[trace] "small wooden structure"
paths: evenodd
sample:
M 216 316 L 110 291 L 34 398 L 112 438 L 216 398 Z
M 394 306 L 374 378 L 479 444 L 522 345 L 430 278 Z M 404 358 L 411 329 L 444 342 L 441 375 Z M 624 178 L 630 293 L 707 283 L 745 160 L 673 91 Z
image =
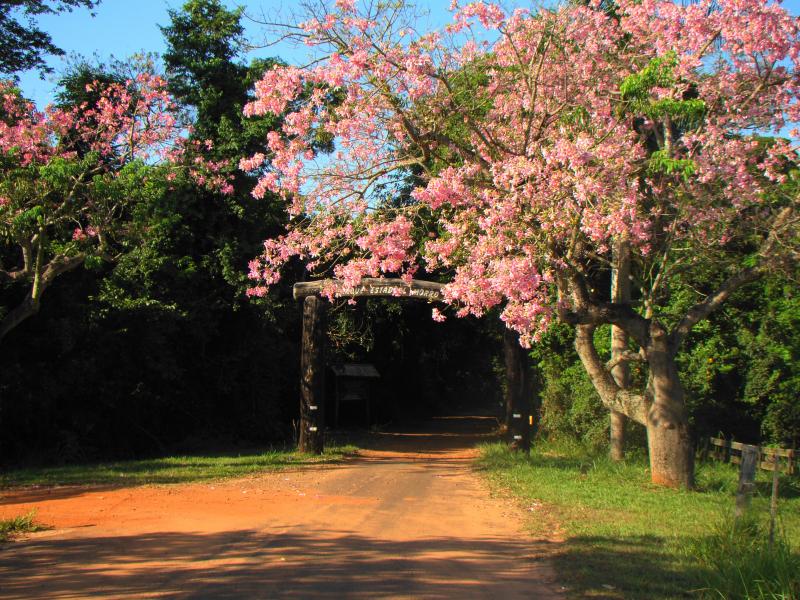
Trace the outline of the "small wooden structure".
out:
M 365 411 L 366 425 L 370 425 L 371 413 L 371 384 L 373 380 L 380 378 L 380 374 L 372 364 L 354 363 L 346 363 L 330 366 L 335 377 L 334 390 L 334 417 L 333 421 L 334 427 L 338 428 L 341 403 L 362 403 Z
M 301 362 L 301 394 L 299 444 L 300 451 L 320 454 L 324 447 L 324 373 L 325 369 L 324 348 L 324 329 L 327 303 L 319 298 L 320 294 L 333 289 L 337 297 L 353 298 L 362 297 L 382 297 L 433 302 L 444 302 L 443 283 L 416 280 L 408 281 L 396 278 L 363 278 L 357 286 L 348 286 L 342 281 L 330 279 L 298 283 L 293 286 L 293 295 L 295 299 L 303 302 L 303 320 Z M 507 391 L 506 399 L 508 439 L 512 448 L 526 451 L 530 449 L 531 418 L 530 407 L 530 378 L 527 372 L 527 354 L 520 346 L 516 334 L 507 332 L 505 344 Z

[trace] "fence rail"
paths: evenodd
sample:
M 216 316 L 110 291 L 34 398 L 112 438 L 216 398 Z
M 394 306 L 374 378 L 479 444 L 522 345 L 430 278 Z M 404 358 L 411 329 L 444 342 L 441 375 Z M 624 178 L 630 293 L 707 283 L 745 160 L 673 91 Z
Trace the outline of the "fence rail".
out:
M 711 437 L 705 439 L 701 447 L 701 458 L 705 460 L 710 458 L 724 462 L 729 462 L 735 464 L 741 464 L 742 451 L 748 448 L 755 448 L 757 452 L 757 466 L 761 469 L 768 471 L 776 470 L 792 475 L 797 473 L 796 451 L 792 449 L 753 446 L 730 440 Z

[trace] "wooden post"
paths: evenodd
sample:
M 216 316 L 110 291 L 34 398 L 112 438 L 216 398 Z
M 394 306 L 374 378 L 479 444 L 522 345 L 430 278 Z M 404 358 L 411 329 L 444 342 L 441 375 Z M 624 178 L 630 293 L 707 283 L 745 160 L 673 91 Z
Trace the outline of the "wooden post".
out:
M 529 452 L 531 443 L 531 427 L 530 423 L 531 407 L 531 399 L 526 392 L 530 390 L 528 380 L 530 376 L 527 366 L 527 355 L 524 349 L 520 346 L 518 333 L 506 328 L 504 334 L 504 348 L 506 372 L 506 407 L 507 413 L 506 418 L 508 441 L 511 449 Z
M 744 515 L 749 505 L 755 485 L 755 476 L 759 458 L 759 452 L 757 447 L 750 445 L 743 445 L 741 452 L 741 458 L 738 489 L 737 489 L 735 509 L 735 517 L 738 518 Z
M 704 437 L 701 443 L 700 461 L 704 463 L 708 461 L 709 452 L 709 448 L 711 443 L 710 437 Z
M 772 492 L 770 506 L 770 518 L 769 541 L 769 547 L 772 548 L 774 543 L 775 531 L 775 526 L 777 515 L 777 508 L 779 485 L 779 455 L 777 449 L 773 457 L 773 471 Z
M 324 348 L 325 318 L 326 309 L 322 300 L 316 296 L 306 296 L 303 303 L 302 345 L 301 351 L 300 416 L 299 451 L 308 453 L 321 454 L 324 448 Z

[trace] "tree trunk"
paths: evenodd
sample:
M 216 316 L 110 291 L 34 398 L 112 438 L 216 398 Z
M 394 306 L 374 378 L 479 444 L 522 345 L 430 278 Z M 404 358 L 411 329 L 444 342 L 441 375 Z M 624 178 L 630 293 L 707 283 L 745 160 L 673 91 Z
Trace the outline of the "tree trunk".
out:
M 324 376 L 325 362 L 324 358 L 325 308 L 324 303 L 318 296 L 308 296 L 304 299 L 303 308 L 301 362 L 301 380 L 299 450 L 306 453 L 321 454 L 324 449 Z
M 625 457 L 625 431 L 627 420 L 624 414 L 613 409 L 610 409 L 610 446 L 609 455 L 612 461 L 622 461 Z
M 530 390 L 527 354 L 525 350 L 520 346 L 518 333 L 506 328 L 504 334 L 504 349 L 506 372 L 506 422 L 509 446 L 514 450 L 529 451 L 531 442 L 531 428 L 530 423 L 532 398 L 527 394 Z
M 648 421 L 647 428 L 648 446 L 650 462 L 652 483 L 669 487 L 690 489 L 694 488 L 694 452 L 690 432 L 687 424 L 681 424 L 671 428 L 658 425 Z
M 613 250 L 611 282 L 611 302 L 619 304 L 629 304 L 631 299 L 630 263 L 630 248 L 627 241 L 622 240 L 615 242 Z M 610 458 L 615 461 L 622 461 L 625 456 L 625 430 L 627 419 L 623 413 L 610 409 Z M 627 334 L 619 326 L 611 325 L 611 359 L 613 360 L 627 351 L 628 341 Z M 627 362 L 621 362 L 611 369 L 611 374 L 618 386 L 625 390 L 630 389 L 631 383 L 630 369 Z
M 575 346 L 581 360 L 601 399 L 606 406 L 645 426 L 647 430 L 652 482 L 672 487 L 692 488 L 694 484 L 694 458 L 692 441 L 684 399 L 684 394 L 675 360 L 670 350 L 667 332 L 657 323 L 651 322 L 646 350 L 647 362 L 650 376 L 647 393 L 643 395 L 620 389 L 600 359 L 593 342 L 594 325 L 588 324 L 577 325 Z
M 670 351 L 669 340 L 666 330 L 654 321 L 650 329 L 651 333 L 647 351 L 649 374 L 648 392 L 652 400 L 647 412 L 646 423 L 652 482 L 661 485 L 690 489 L 694 488 L 694 448 L 685 403 L 685 395 L 674 356 Z

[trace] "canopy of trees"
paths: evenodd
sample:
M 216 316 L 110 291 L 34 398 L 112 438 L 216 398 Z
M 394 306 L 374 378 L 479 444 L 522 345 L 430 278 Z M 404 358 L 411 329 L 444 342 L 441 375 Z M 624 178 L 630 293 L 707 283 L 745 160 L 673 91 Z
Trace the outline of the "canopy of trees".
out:
M 497 5 L 480 2 L 456 7 L 453 23 L 443 31 L 416 35 L 395 7 L 370 6 L 361 13 L 354 2 L 339 1 L 335 11 L 311 12 L 292 34 L 320 50 L 320 58 L 307 68 L 275 66 L 256 86 L 257 99 L 246 107 L 247 114 L 287 113 L 281 129 L 268 134 L 272 163 L 253 192 L 258 198 L 268 191 L 284 194 L 294 221 L 287 235 L 267 242 L 263 259 L 251 265 L 251 277 L 268 285 L 278 280 L 280 267 L 293 255 L 308 259 L 310 271 L 330 270 L 352 285 L 364 276 L 398 273 L 409 278 L 420 266 L 449 273 L 446 295 L 461 315 L 477 315 L 502 304 L 502 319 L 528 343 L 539 339 L 554 317 L 576 326 L 576 349 L 603 403 L 647 427 L 653 481 L 670 485 L 693 485 L 692 446 L 684 389 L 675 360 L 692 328 L 720 307 L 736 289 L 766 273 L 793 267 L 797 243 L 793 144 L 778 137 L 764 143 L 756 134 L 779 133 L 798 117 L 797 63 L 800 46 L 797 22 L 779 7 L 754 0 L 677 5 L 671 2 L 618 2 L 612 11 L 593 5 L 506 13 Z M 643 360 L 647 367 L 646 386 L 639 393 L 620 387 L 600 360 L 592 340 L 596 326 L 606 323 L 620 327 L 636 345 L 619 360 Z M 610 265 L 610 248 L 622 240 L 633 254 L 637 306 L 611 302 L 597 288 L 596 274 Z M 383 196 L 415 166 L 424 173 L 407 206 L 379 209 Z M 678 290 L 689 273 L 712 271 L 716 274 L 678 311 L 668 312 L 667 291 Z M 340 141 L 333 161 L 317 161 L 310 141 L 326 134 Z M 344 89 L 344 100 L 334 108 L 325 103 L 327 89 Z M 259 153 L 241 163 L 246 170 L 262 166 L 267 156 Z M 316 86 L 313 95 L 296 105 L 306 85 Z M 481 42 L 480 29 L 489 30 L 495 43 Z
M 381 420 L 442 409 L 443 404 L 470 401 L 497 408 L 502 398 L 501 327 L 514 328 L 533 356 L 540 435 L 569 436 L 606 447 L 609 408 L 646 427 L 632 430 L 631 443 L 649 444 L 655 482 L 691 486 L 693 435 L 725 433 L 750 442 L 796 443 L 800 434 L 800 353 L 796 279 L 798 171 L 793 124 L 798 119 L 798 24 L 779 6 L 758 0 L 709 0 L 685 6 L 664 1 L 568 4 L 555 10 L 505 12 L 492 3 L 453 4 L 453 22 L 439 32 L 418 32 L 413 6 L 403 3 L 309 2 L 302 20 L 272 33 L 304 43 L 319 59 L 303 68 L 275 59 L 246 60 L 242 13 L 216 0 L 190 0 L 169 12 L 163 57 L 104 65 L 79 62 L 62 74 L 56 106 L 37 109 L 10 83 L 1 84 L 0 122 L 0 463 L 141 455 L 220 444 L 291 441 L 297 412 L 298 310 L 288 289 L 297 279 L 338 277 L 352 283 L 364 276 L 432 277 L 447 284 L 448 309 L 426 307 L 374 301 L 333 307 L 328 331 L 332 360 L 370 360 L 383 374 Z M 1 71 L 12 75 L 58 50 L 28 16 L 97 5 L 95 1 L 5 3 L 0 9 Z M 612 280 L 630 283 L 630 293 L 612 293 Z M 608 351 L 611 326 L 617 341 L 613 354 Z

